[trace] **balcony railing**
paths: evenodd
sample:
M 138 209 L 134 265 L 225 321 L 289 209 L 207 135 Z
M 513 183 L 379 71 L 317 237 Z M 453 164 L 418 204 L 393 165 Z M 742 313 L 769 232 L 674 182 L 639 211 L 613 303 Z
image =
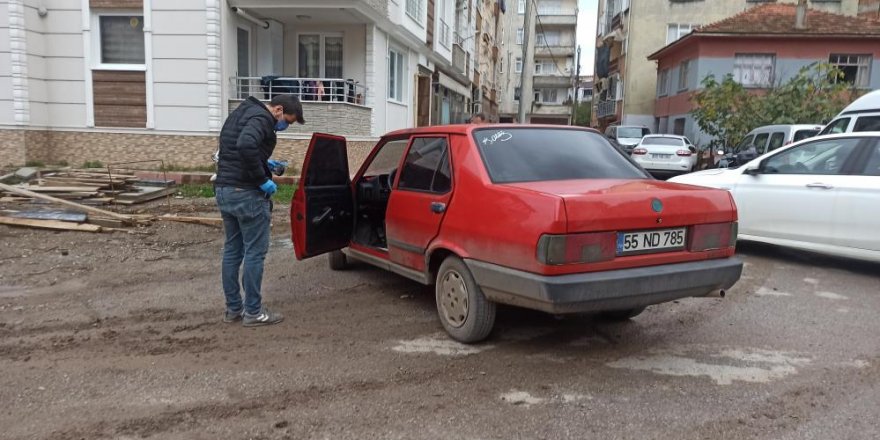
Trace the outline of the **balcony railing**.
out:
M 280 94 L 292 94 L 296 96 L 303 102 L 338 102 L 359 105 L 363 105 L 366 94 L 366 87 L 353 80 L 347 79 L 325 78 L 268 77 L 233 77 L 233 87 L 230 100 L 243 100 L 252 95 L 262 101 L 269 101 L 273 97 Z
M 617 110 L 617 101 L 600 101 L 597 105 L 597 117 L 602 118 L 612 116 L 616 116 Z

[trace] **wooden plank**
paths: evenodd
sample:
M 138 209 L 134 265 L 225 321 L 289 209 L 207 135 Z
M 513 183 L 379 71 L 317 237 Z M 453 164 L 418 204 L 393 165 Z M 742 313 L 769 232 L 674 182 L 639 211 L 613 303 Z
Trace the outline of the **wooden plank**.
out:
M 87 215 L 83 213 L 68 212 L 56 210 L 49 211 L 29 211 L 9 213 L 8 217 L 24 219 L 47 220 L 54 220 L 59 221 L 81 223 L 87 221 Z
M 102 187 L 96 186 L 29 186 L 24 188 L 31 191 L 40 193 L 49 192 L 55 193 L 56 192 L 61 193 L 68 192 L 73 193 L 77 192 L 82 193 L 93 193 L 98 191 Z
M 164 188 L 160 187 L 134 187 L 139 191 L 121 194 L 117 198 L 117 203 L 128 204 L 139 203 L 156 199 L 175 193 L 178 189 L 175 187 Z
M 90 7 L 94 9 L 118 9 L 143 10 L 143 0 L 89 0 Z
M 104 227 L 116 228 L 120 228 L 126 226 L 125 222 L 115 219 L 99 217 L 91 217 L 88 219 L 88 223 L 93 224 Z
M 135 71 L 93 71 L 93 90 L 94 112 L 96 126 L 124 127 L 144 127 L 146 123 L 146 85 L 145 72 Z
M 92 73 L 93 82 L 142 82 L 145 84 L 145 71 L 128 71 L 106 70 L 94 70 Z
M 131 217 L 121 214 L 68 201 L 64 200 L 44 194 L 37 193 L 5 184 L 0 183 L 0 189 L 15 194 L 43 200 L 77 208 L 83 211 L 99 214 L 112 218 L 114 218 L 134 223 L 134 221 Z
M 175 216 L 169 215 L 164 215 L 166 216 L 157 217 L 156 220 L 198 224 L 204 225 L 206 226 L 219 227 L 223 225 L 223 221 L 222 218 L 200 217 Z
M 2 216 L 4 217 L 0 217 L 0 224 L 46 229 L 75 231 L 94 232 L 101 232 L 102 226 L 87 224 L 81 224 L 52 220 L 44 220 L 22 219 Z

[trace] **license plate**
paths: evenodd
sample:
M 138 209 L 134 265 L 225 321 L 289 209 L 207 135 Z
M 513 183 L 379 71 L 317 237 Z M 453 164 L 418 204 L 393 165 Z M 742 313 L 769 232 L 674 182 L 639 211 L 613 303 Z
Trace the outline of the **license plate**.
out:
M 676 250 L 684 249 L 686 244 L 686 228 L 629 232 L 624 232 L 618 233 L 617 246 L 617 255 L 626 255 L 657 252 Z
M 652 154 L 652 158 L 659 159 L 668 159 L 672 157 L 672 154 Z

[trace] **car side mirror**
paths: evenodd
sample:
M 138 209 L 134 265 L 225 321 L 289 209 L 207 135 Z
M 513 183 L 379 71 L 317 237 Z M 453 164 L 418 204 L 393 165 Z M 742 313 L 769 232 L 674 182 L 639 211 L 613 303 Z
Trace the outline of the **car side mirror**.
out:
M 693 146 L 689 146 L 689 150 L 692 151 L 690 152 L 696 154 L 697 153 L 697 149 Z
M 751 175 L 754 176 L 758 175 L 762 173 L 762 168 L 763 168 L 761 163 L 750 163 L 745 169 L 743 173 L 747 175 Z

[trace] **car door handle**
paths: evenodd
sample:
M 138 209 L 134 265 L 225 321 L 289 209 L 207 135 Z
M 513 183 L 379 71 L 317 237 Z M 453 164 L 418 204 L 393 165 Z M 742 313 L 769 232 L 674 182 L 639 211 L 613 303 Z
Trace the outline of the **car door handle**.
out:
M 810 188 L 827 189 L 833 189 L 833 186 L 828 184 L 822 183 L 811 183 L 806 185 L 806 187 Z
M 314 225 L 317 225 L 321 223 L 327 219 L 330 215 L 332 211 L 331 207 L 326 207 L 324 211 L 319 215 L 315 217 L 311 220 Z
M 431 204 L 431 211 L 434 213 L 440 214 L 445 212 L 447 207 L 445 203 L 439 202 L 434 202 L 432 203 Z

